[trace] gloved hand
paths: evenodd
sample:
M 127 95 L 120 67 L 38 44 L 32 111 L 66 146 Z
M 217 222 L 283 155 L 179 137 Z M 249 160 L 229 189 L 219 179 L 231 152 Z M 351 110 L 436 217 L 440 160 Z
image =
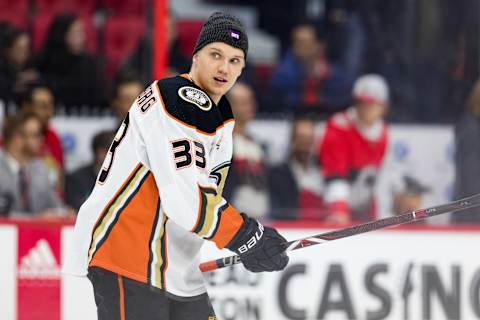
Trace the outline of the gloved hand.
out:
M 286 246 L 285 247 L 286 239 L 279 234 L 275 229 L 261 225 L 257 220 L 253 219 L 242 213 L 244 224 L 234 237 L 226 247 L 239 255 L 242 262 L 247 270 L 254 272 L 273 271 L 278 271 L 284 269 L 288 263 L 289 258 L 285 252 Z

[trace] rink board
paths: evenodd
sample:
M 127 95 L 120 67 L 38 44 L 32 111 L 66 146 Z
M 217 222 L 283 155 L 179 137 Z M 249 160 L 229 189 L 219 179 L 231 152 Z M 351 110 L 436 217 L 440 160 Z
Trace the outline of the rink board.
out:
M 480 259 L 477 254 L 480 241 L 480 227 L 459 228 L 417 227 L 381 231 L 324 244 L 290 253 L 289 266 L 283 272 L 267 274 L 251 274 L 239 266 L 218 271 L 206 275 L 206 281 L 218 318 L 223 320 L 308 319 L 480 319 Z M 72 235 L 71 225 L 52 224 L 10 223 L 0 223 L 0 239 L 2 255 L 0 262 L 0 320 L 27 319 L 96 319 L 91 286 L 86 279 L 60 275 L 58 271 Z M 297 224 L 297 227 L 280 227 L 280 232 L 290 240 L 328 231 L 323 228 Z M 203 256 L 205 261 L 229 253 L 219 251 L 208 242 L 204 247 Z

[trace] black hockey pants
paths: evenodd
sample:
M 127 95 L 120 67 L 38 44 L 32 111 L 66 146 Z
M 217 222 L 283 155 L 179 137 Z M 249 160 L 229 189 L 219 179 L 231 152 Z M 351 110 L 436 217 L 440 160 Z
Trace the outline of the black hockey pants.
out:
M 215 314 L 207 294 L 194 298 L 183 301 L 169 296 L 162 291 L 154 289 L 146 284 L 127 278 L 98 267 L 93 267 L 89 269 L 88 277 L 93 285 L 95 300 L 97 307 L 98 320 L 216 320 Z

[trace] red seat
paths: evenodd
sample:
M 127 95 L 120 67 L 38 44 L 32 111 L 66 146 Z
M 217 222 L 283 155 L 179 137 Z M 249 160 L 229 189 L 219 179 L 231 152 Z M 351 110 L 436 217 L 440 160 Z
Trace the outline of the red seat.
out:
M 107 63 L 107 75 L 111 77 L 114 75 L 117 69 L 129 56 L 133 54 L 139 43 L 145 31 L 145 23 L 143 18 L 137 17 L 112 17 L 107 20 L 105 24 L 104 37 L 105 52 L 104 53 Z
M 144 17 L 146 9 L 146 0 L 102 0 L 102 7 L 107 10 L 110 14 L 118 16 L 119 15 L 125 16 L 129 16 L 136 15 L 134 16 Z
M 28 0 L 14 0 L 16 1 L 8 0 L 0 0 L 0 21 L 8 22 L 18 27 L 26 29 L 28 22 Z
M 7 12 L 4 11 L 0 12 L 0 22 L 7 22 L 12 25 L 21 29 L 26 30 L 28 26 L 28 21 L 26 16 L 19 15 L 15 14 L 10 14 Z
M 34 52 L 38 51 L 43 45 L 47 37 L 47 33 L 51 23 L 52 23 L 55 15 L 49 14 L 39 15 L 34 18 L 32 30 L 32 47 Z M 92 17 L 87 15 L 81 17 L 82 21 L 83 21 L 87 39 L 87 48 L 90 53 L 97 53 L 97 36 L 95 28 L 93 24 Z
M 191 56 L 196 43 L 197 38 L 201 30 L 204 21 L 198 20 L 178 20 L 176 26 L 181 49 L 183 54 L 186 56 Z
M 92 14 L 95 9 L 97 4 L 97 0 L 34 0 L 35 5 L 37 14 L 53 14 L 63 12 L 73 12 L 78 15 Z

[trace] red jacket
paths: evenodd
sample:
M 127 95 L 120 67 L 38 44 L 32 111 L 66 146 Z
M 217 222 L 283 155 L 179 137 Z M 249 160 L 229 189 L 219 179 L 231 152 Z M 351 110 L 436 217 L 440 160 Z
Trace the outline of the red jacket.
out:
M 331 212 L 351 215 L 352 220 L 358 221 L 376 218 L 374 194 L 375 182 L 384 157 L 388 141 L 388 127 L 382 120 L 371 127 L 362 129 L 357 119 L 355 108 L 351 108 L 344 112 L 337 113 L 327 122 L 323 138 L 319 146 L 318 152 L 320 164 L 326 184 L 324 199 Z

